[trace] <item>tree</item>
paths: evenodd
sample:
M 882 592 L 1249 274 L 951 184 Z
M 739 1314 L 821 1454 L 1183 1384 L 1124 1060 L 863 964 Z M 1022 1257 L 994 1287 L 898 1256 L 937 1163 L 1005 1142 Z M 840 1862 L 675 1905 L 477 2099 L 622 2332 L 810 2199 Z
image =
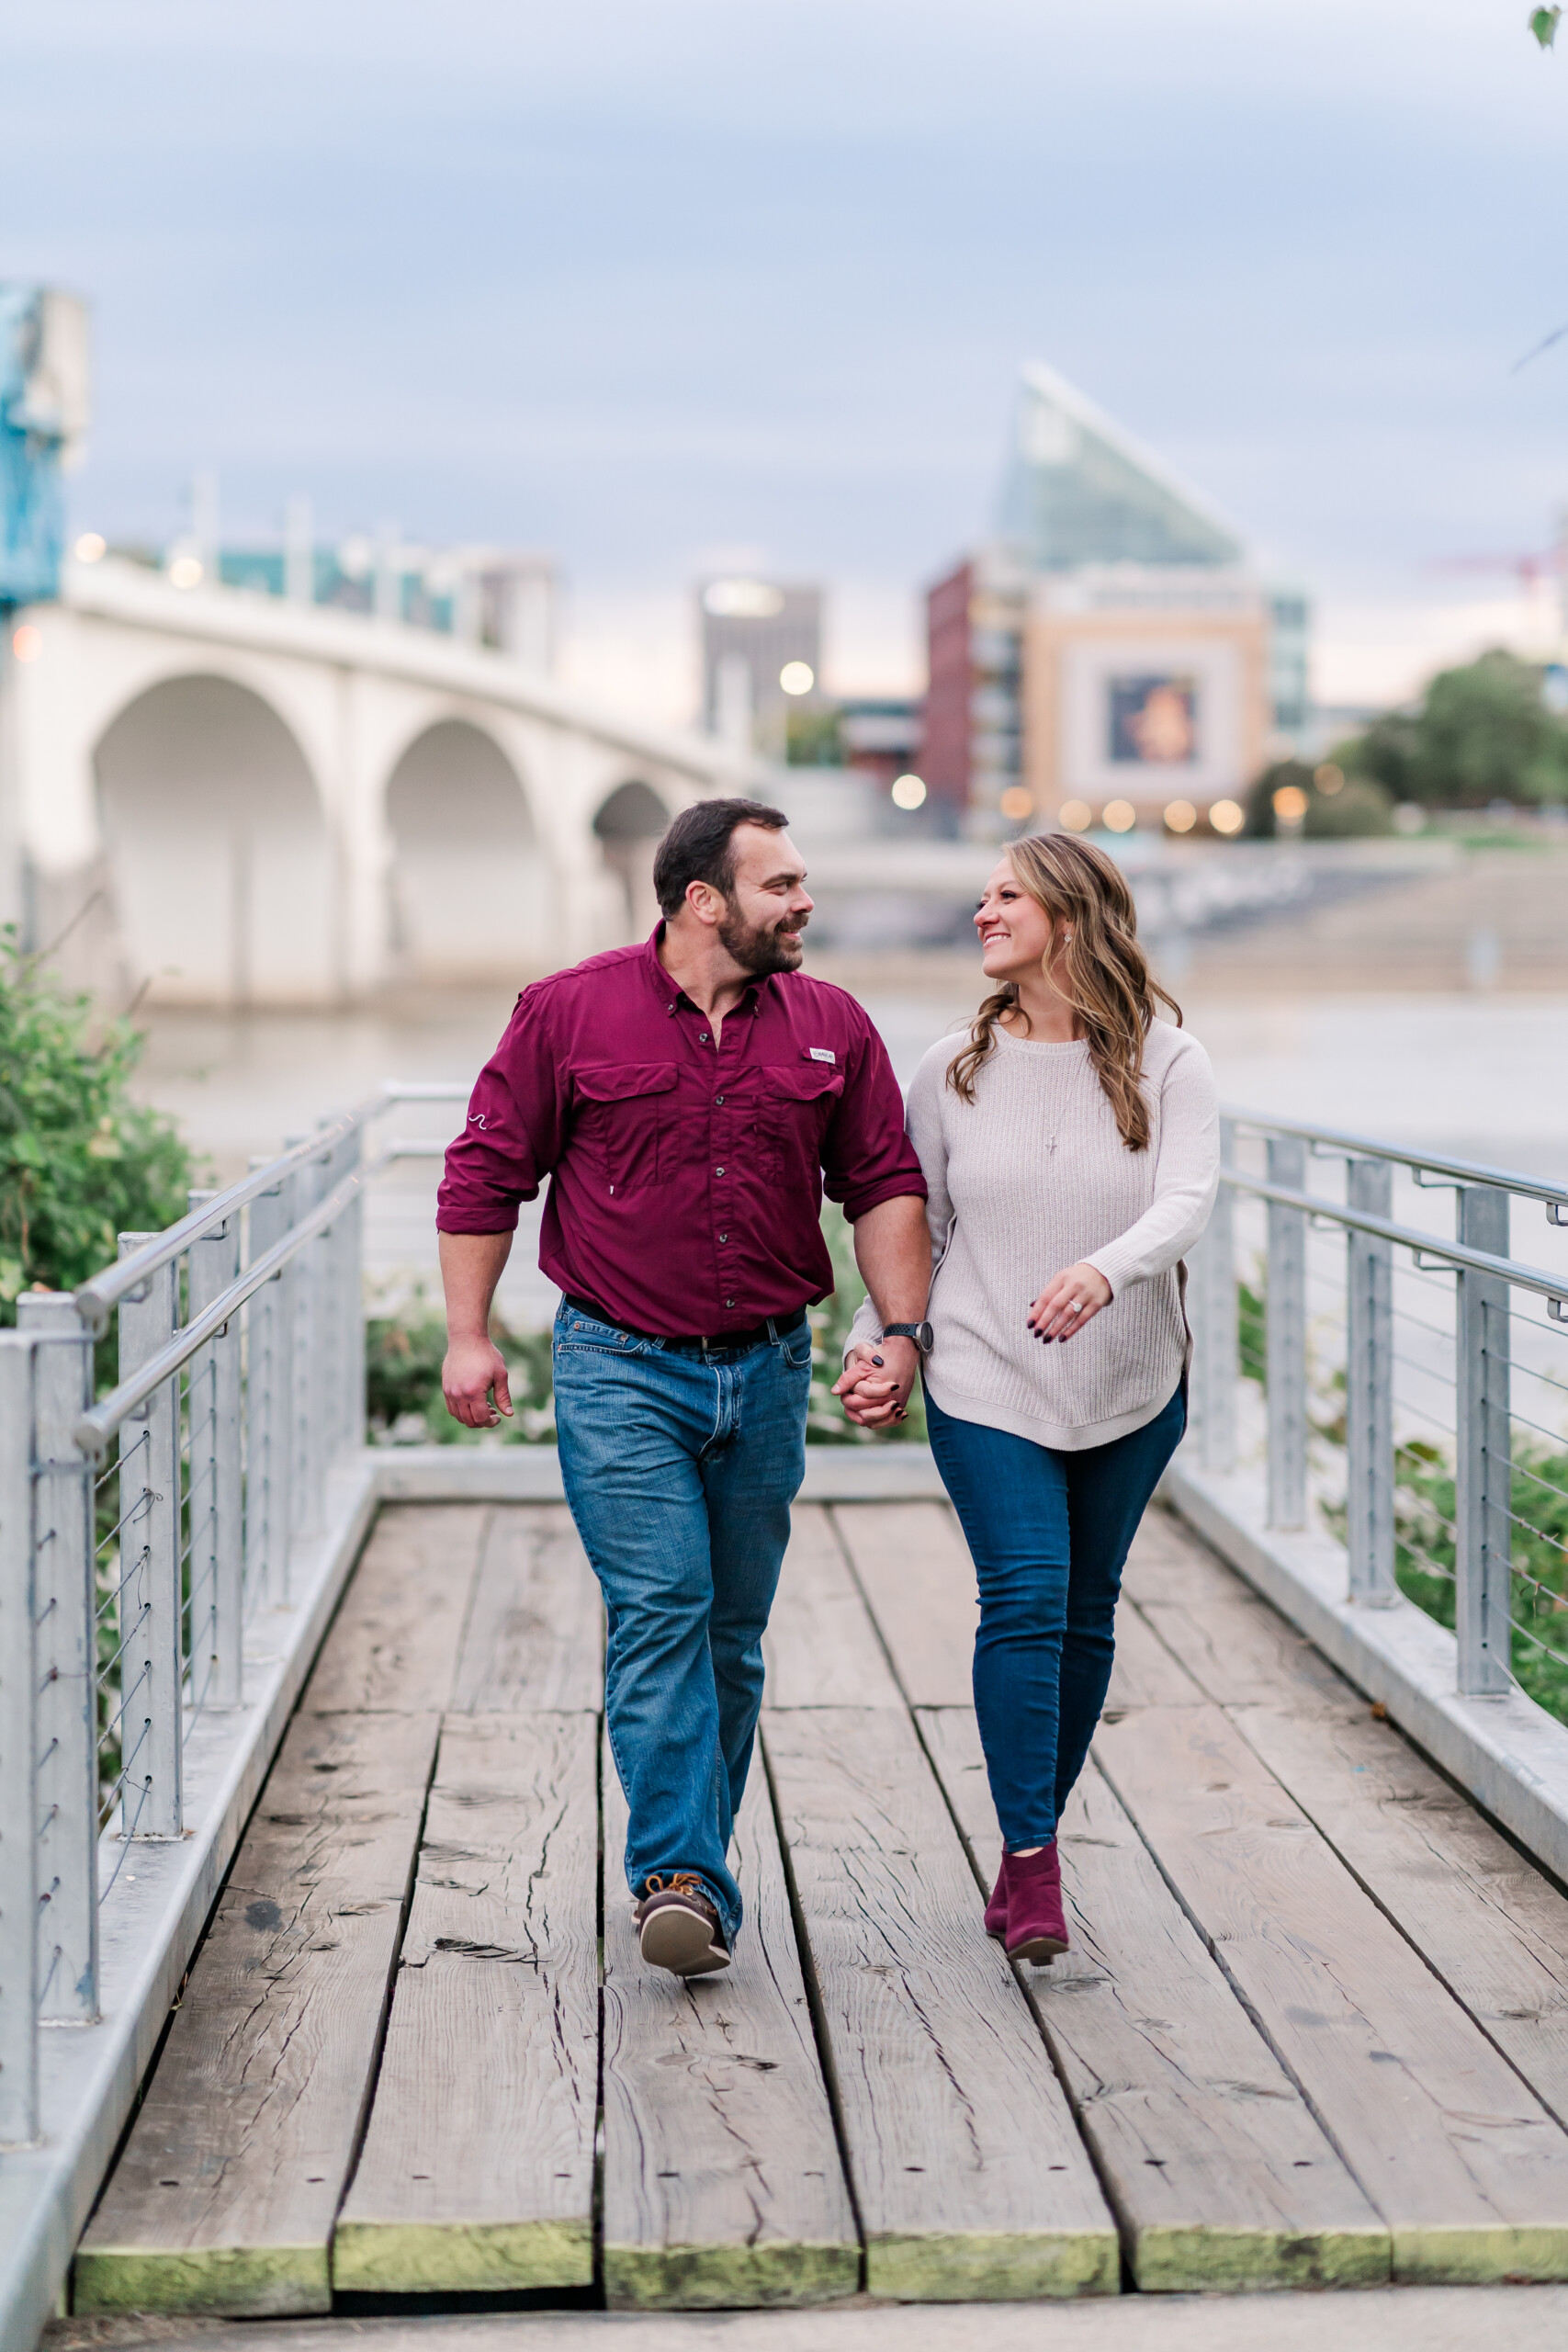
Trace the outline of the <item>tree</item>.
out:
M 73 1288 L 115 1259 L 118 1231 L 159 1229 L 184 1214 L 192 1173 L 189 1154 L 171 1121 L 130 1100 L 130 1080 L 144 1039 L 124 1020 L 114 1022 L 95 1040 L 91 998 L 62 993 L 43 974 L 39 957 L 20 953 L 14 926 L 0 927 L 0 1322 L 14 1323 L 16 1296 L 31 1285 Z
M 1542 704 L 1539 669 L 1499 649 L 1434 677 L 1418 712 L 1386 714 L 1361 736 L 1339 747 L 1334 756 L 1348 775 L 1371 778 L 1384 786 L 1395 799 L 1448 807 L 1477 807 L 1494 799 L 1544 802 L 1568 800 L 1568 726 Z

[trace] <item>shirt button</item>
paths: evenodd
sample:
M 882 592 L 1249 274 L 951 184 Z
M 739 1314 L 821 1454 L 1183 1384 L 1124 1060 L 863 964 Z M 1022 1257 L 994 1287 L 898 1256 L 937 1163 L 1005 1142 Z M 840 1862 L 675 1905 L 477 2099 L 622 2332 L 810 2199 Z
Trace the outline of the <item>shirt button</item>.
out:
M 725 1101 L 724 1095 L 722 1093 L 716 1096 L 715 1100 L 716 1105 L 722 1106 Z
M 718 1236 L 718 1239 L 720 1243 L 727 1243 L 728 1239 L 728 1233 L 721 1232 Z
M 724 1166 L 717 1166 L 715 1170 L 716 1176 L 722 1177 L 725 1173 Z
M 725 1304 L 727 1308 L 734 1308 L 736 1305 L 735 1298 L 727 1298 Z
M 699 1033 L 699 1042 L 709 1042 L 709 1033 Z

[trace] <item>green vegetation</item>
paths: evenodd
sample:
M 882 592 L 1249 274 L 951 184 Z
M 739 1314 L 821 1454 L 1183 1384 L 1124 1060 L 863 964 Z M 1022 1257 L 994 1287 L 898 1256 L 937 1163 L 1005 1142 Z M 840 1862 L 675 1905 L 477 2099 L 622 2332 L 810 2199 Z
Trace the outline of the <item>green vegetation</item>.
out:
M 1247 795 L 1246 835 L 1256 840 L 1291 831 L 1311 840 L 1388 834 L 1397 804 L 1455 811 L 1484 810 L 1494 802 L 1531 806 L 1568 804 L 1568 720 L 1545 706 L 1541 668 L 1495 649 L 1468 664 L 1440 673 L 1432 680 L 1419 707 L 1383 713 L 1360 735 L 1343 741 L 1315 768 L 1295 758 L 1274 763 L 1258 777 Z M 1276 801 L 1280 793 L 1300 793 L 1300 823 L 1282 824 Z
M 1514 1622 L 1511 1667 L 1521 1690 L 1549 1712 L 1568 1723 L 1568 1452 L 1517 1434 L 1513 1448 L 1511 1507 L 1514 1521 L 1510 1614 Z M 1456 1614 L 1455 1478 L 1442 1450 L 1427 1441 L 1410 1441 L 1395 1448 L 1395 1574 L 1401 1590 L 1427 1614 L 1452 1631 Z M 1343 1533 L 1343 1510 L 1338 1511 L 1336 1531 Z
M 834 707 L 792 707 L 786 715 L 786 761 L 792 766 L 840 768 L 844 764 L 839 711 Z
M 1443 672 L 1433 679 L 1417 711 L 1385 713 L 1361 735 L 1338 746 L 1332 756 L 1348 778 L 1367 778 L 1382 786 L 1393 800 L 1432 807 L 1475 808 L 1495 800 L 1536 804 L 1568 801 L 1568 724 L 1542 703 L 1540 669 L 1495 649 L 1469 664 Z
M 1247 838 L 1274 838 L 1284 831 L 1276 809 L 1276 794 L 1292 789 L 1302 794 L 1306 812 L 1299 826 L 1290 829 L 1308 840 L 1382 836 L 1393 831 L 1393 798 L 1382 783 L 1363 775 L 1347 775 L 1339 765 L 1327 762 L 1314 770 L 1300 760 L 1290 759 L 1274 763 L 1261 774 L 1248 792 L 1245 832 Z
M 1521 1689 L 1547 1711 L 1568 1723 L 1568 1450 L 1516 1430 L 1513 1441 L 1510 1507 L 1514 1524 L 1510 1613 L 1513 1624 L 1511 1669 Z M 1395 1576 L 1401 1592 L 1451 1632 L 1456 1624 L 1456 1484 L 1451 1462 L 1441 1448 L 1426 1440 L 1409 1440 L 1395 1448 Z M 1261 1262 L 1255 1287 L 1243 1280 L 1237 1283 L 1239 1371 L 1267 1389 L 1266 1301 Z M 1337 1370 L 1314 1380 L 1321 1414 L 1310 1423 L 1313 1437 L 1341 1451 L 1346 1444 L 1345 1374 Z M 1342 1543 L 1346 1536 L 1346 1506 L 1340 1501 L 1322 1504 L 1324 1520 Z
M 131 1101 L 129 1084 L 144 1040 L 125 1019 L 96 1029 L 91 998 L 61 991 L 43 972 L 40 957 L 21 953 L 14 926 L 0 928 L 0 1323 L 15 1323 L 15 1299 L 28 1287 L 72 1289 L 115 1259 L 119 1231 L 160 1229 L 184 1213 L 193 1171 L 189 1155 L 171 1120 Z

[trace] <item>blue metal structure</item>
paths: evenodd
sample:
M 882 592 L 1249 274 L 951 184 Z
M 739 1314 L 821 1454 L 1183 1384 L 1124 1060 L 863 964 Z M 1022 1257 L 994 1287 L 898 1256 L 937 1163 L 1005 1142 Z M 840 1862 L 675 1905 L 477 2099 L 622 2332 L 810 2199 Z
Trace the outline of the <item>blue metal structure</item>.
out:
M 83 423 L 85 399 L 85 317 L 74 300 L 36 285 L 0 283 L 0 611 L 56 595 L 64 534 L 63 463 Z

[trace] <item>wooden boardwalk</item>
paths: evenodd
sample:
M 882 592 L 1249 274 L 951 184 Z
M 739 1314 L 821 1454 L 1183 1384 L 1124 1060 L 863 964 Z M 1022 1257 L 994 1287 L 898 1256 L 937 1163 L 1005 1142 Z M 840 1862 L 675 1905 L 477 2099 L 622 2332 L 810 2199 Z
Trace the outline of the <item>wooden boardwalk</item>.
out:
M 973 1571 L 943 1505 L 801 1507 L 770 1636 L 763 1737 L 735 1841 L 750 1918 L 731 1972 L 685 1985 L 639 1965 L 619 1860 L 625 1815 L 600 1725 L 601 1617 L 596 1589 L 562 1507 L 398 1506 L 383 1511 L 284 1743 L 74 2269 L 74 2310 L 303 2315 L 356 2295 L 592 2294 L 619 2309 L 809 2305 L 870 2294 L 910 2301 L 1011 2301 L 1144 2292 L 1568 2279 L 1568 1902 L 1246 1586 L 1160 1513 L 1151 1514 L 1129 1565 L 1111 1706 L 1062 1835 L 1075 1950 L 1050 1969 L 1012 1972 L 980 1924 L 999 1848 L 968 1695 Z

